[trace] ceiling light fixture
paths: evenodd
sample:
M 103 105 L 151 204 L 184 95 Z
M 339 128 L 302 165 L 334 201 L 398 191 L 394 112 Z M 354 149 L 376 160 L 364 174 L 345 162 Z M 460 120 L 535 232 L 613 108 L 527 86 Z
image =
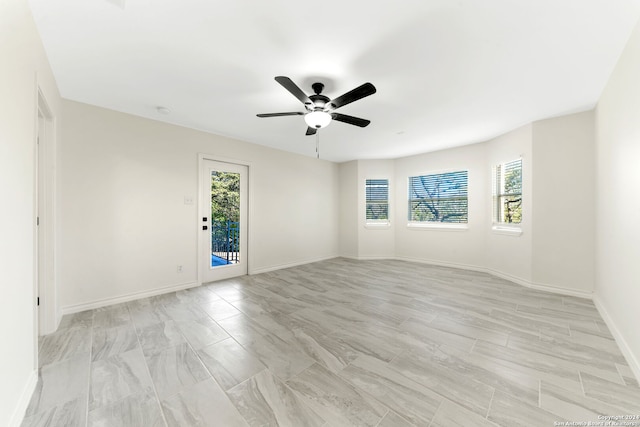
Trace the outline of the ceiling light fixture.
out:
M 333 117 L 329 113 L 322 111 L 313 111 L 308 113 L 304 116 L 304 120 L 309 127 L 317 129 L 323 128 L 329 125 Z

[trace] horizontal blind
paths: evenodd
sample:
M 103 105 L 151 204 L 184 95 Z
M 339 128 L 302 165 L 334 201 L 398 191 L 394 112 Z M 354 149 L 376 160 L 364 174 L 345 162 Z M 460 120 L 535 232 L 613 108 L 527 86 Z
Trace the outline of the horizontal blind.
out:
M 454 223 L 468 223 L 468 171 L 462 171 L 452 172 L 409 177 L 409 221 L 420 221 Z
M 521 195 L 522 191 L 522 162 L 521 158 L 516 160 L 499 165 L 500 174 L 499 179 L 502 183 L 501 188 L 501 195 Z
M 387 220 L 389 219 L 388 212 L 388 179 L 367 179 L 365 184 L 366 202 L 366 220 L 370 221 Z
M 493 168 L 493 221 L 497 223 L 520 223 L 522 219 L 522 159 L 512 160 L 498 165 Z

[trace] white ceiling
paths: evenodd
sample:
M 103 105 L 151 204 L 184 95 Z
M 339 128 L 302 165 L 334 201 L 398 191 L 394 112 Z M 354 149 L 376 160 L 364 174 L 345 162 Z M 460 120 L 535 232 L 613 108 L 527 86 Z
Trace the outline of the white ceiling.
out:
M 321 157 L 331 160 L 393 158 L 482 141 L 535 120 L 593 108 L 640 14 L 640 0 L 404 0 L 400 1 L 328 0 L 317 2 L 294 0 L 29 0 L 30 4 L 62 96 L 74 100 L 302 154 L 315 156 L 315 137 L 305 135 L 306 126 L 302 116 L 257 118 L 256 113 L 304 111 L 302 104 L 273 79 L 278 75 L 288 76 L 309 94 L 314 81 L 324 82 L 326 95 L 332 99 L 368 81 L 377 86 L 378 93 L 337 110 L 373 121 L 366 129 L 336 122 L 321 131 Z M 169 107 L 171 115 L 158 114 L 157 106 Z

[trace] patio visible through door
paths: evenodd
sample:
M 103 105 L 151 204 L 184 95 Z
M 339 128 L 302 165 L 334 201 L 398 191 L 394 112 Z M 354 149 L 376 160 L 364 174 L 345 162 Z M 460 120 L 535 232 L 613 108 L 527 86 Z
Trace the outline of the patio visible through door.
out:
M 201 254 L 202 258 L 202 283 L 247 274 L 247 262 L 246 258 L 247 234 L 246 220 L 247 216 L 247 184 L 248 166 L 211 160 L 203 160 L 202 166 L 201 225 L 201 230 L 203 234 Z

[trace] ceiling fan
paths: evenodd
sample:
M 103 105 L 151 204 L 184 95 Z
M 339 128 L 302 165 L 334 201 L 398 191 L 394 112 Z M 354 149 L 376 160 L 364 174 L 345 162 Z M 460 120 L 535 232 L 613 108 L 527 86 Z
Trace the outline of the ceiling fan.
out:
M 321 93 L 325 86 L 318 82 L 312 84 L 312 88 L 315 94 L 307 96 L 290 78 L 283 76 L 278 76 L 274 79 L 305 105 L 306 112 L 291 112 L 275 113 L 257 114 L 258 117 L 273 117 L 303 115 L 308 128 L 305 135 L 315 135 L 318 129 L 328 126 L 332 120 L 338 121 L 361 127 L 366 127 L 371 122 L 368 120 L 335 112 L 335 110 L 343 106 L 368 96 L 376 93 L 376 89 L 372 83 L 365 83 L 358 87 L 334 99 L 330 99 Z

